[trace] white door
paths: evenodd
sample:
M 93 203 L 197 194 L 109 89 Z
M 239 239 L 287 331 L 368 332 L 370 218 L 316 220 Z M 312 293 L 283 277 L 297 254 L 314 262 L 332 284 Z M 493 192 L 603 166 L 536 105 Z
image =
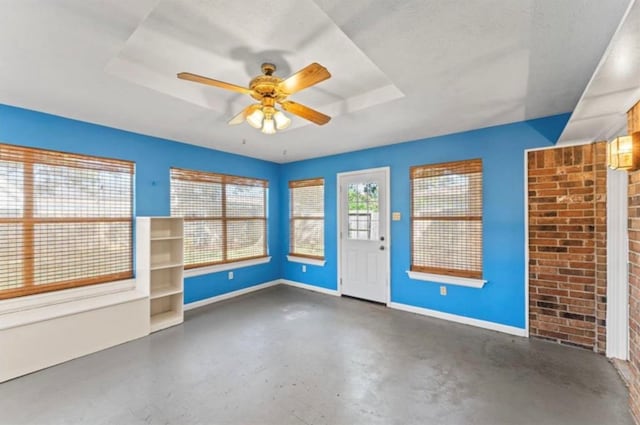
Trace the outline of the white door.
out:
M 389 249 L 388 222 L 389 207 L 388 187 L 389 168 L 378 169 L 338 174 L 339 195 L 340 251 L 340 265 L 339 270 L 342 294 L 355 297 L 384 303 L 388 302 Z

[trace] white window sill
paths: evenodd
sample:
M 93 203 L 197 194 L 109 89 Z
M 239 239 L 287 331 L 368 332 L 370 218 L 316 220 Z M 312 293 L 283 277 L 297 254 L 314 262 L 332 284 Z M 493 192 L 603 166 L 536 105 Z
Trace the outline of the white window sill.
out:
M 147 297 L 142 290 L 136 290 L 134 278 L 110 283 L 100 284 L 21 297 L 0 301 L 0 330 L 16 327 L 80 313 L 145 298 Z
M 411 271 L 407 271 L 409 278 L 414 280 L 418 280 L 431 282 L 448 284 L 462 286 L 476 288 L 482 288 L 487 282 L 487 280 L 451 276 L 420 272 Z
M 322 260 L 303 257 L 292 255 L 287 255 L 287 260 L 290 262 L 300 263 L 305 264 L 319 266 L 323 266 L 326 264 L 326 260 Z
M 262 264 L 269 263 L 271 260 L 271 256 L 261 258 L 234 262 L 211 266 L 207 266 L 198 268 L 189 269 L 185 269 L 183 274 L 184 278 L 192 277 L 220 272 L 229 270 L 233 270 L 246 267 Z

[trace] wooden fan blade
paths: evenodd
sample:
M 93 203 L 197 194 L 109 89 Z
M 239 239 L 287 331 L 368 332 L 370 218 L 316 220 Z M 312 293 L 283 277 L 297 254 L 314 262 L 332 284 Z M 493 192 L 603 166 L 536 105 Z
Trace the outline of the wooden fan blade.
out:
M 279 83 L 279 87 L 285 94 L 292 94 L 314 85 L 331 77 L 331 75 L 326 68 L 317 63 L 313 63 L 297 72 L 286 79 Z
M 230 120 L 228 122 L 229 125 L 237 125 L 243 123 L 248 116 L 261 106 L 260 104 L 253 104 L 251 105 L 250 105 L 244 109 Z
M 232 91 L 237 92 L 244 94 L 250 94 L 254 92 L 251 89 L 225 82 L 216 80 L 206 77 L 186 72 L 182 72 L 176 75 L 180 79 L 191 81 L 207 85 L 213 86 Z
M 321 113 L 306 106 L 292 101 L 284 101 L 280 103 L 280 104 L 284 110 L 300 117 L 308 120 L 318 125 L 323 125 L 327 123 L 331 120 L 331 117 Z

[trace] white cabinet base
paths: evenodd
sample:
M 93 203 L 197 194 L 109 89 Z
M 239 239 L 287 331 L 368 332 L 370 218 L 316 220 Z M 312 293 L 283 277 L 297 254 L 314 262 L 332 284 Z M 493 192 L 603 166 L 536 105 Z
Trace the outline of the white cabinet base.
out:
M 14 378 L 89 354 L 145 336 L 149 334 L 149 309 L 148 300 L 144 297 L 132 301 L 32 323 L 0 330 L 0 382 Z

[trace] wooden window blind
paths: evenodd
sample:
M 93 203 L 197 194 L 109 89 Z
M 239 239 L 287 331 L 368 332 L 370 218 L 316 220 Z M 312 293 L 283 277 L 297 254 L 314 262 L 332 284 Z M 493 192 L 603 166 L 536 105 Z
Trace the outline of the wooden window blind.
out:
M 0 144 L 0 299 L 15 297 L 123 279 L 132 277 L 132 190 L 134 167 L 132 162 L 65 153 Z
M 267 228 L 266 209 L 268 184 L 266 180 L 241 177 L 175 168 L 171 168 L 171 216 L 184 217 L 184 246 L 185 268 L 193 268 L 263 257 L 267 257 Z
M 410 171 L 412 204 L 411 215 L 411 232 L 412 236 L 411 257 L 411 270 L 421 272 L 472 278 L 482 278 L 482 161 L 478 159 L 412 167 Z
M 318 259 L 324 259 L 324 178 L 289 181 L 290 205 L 290 255 Z

